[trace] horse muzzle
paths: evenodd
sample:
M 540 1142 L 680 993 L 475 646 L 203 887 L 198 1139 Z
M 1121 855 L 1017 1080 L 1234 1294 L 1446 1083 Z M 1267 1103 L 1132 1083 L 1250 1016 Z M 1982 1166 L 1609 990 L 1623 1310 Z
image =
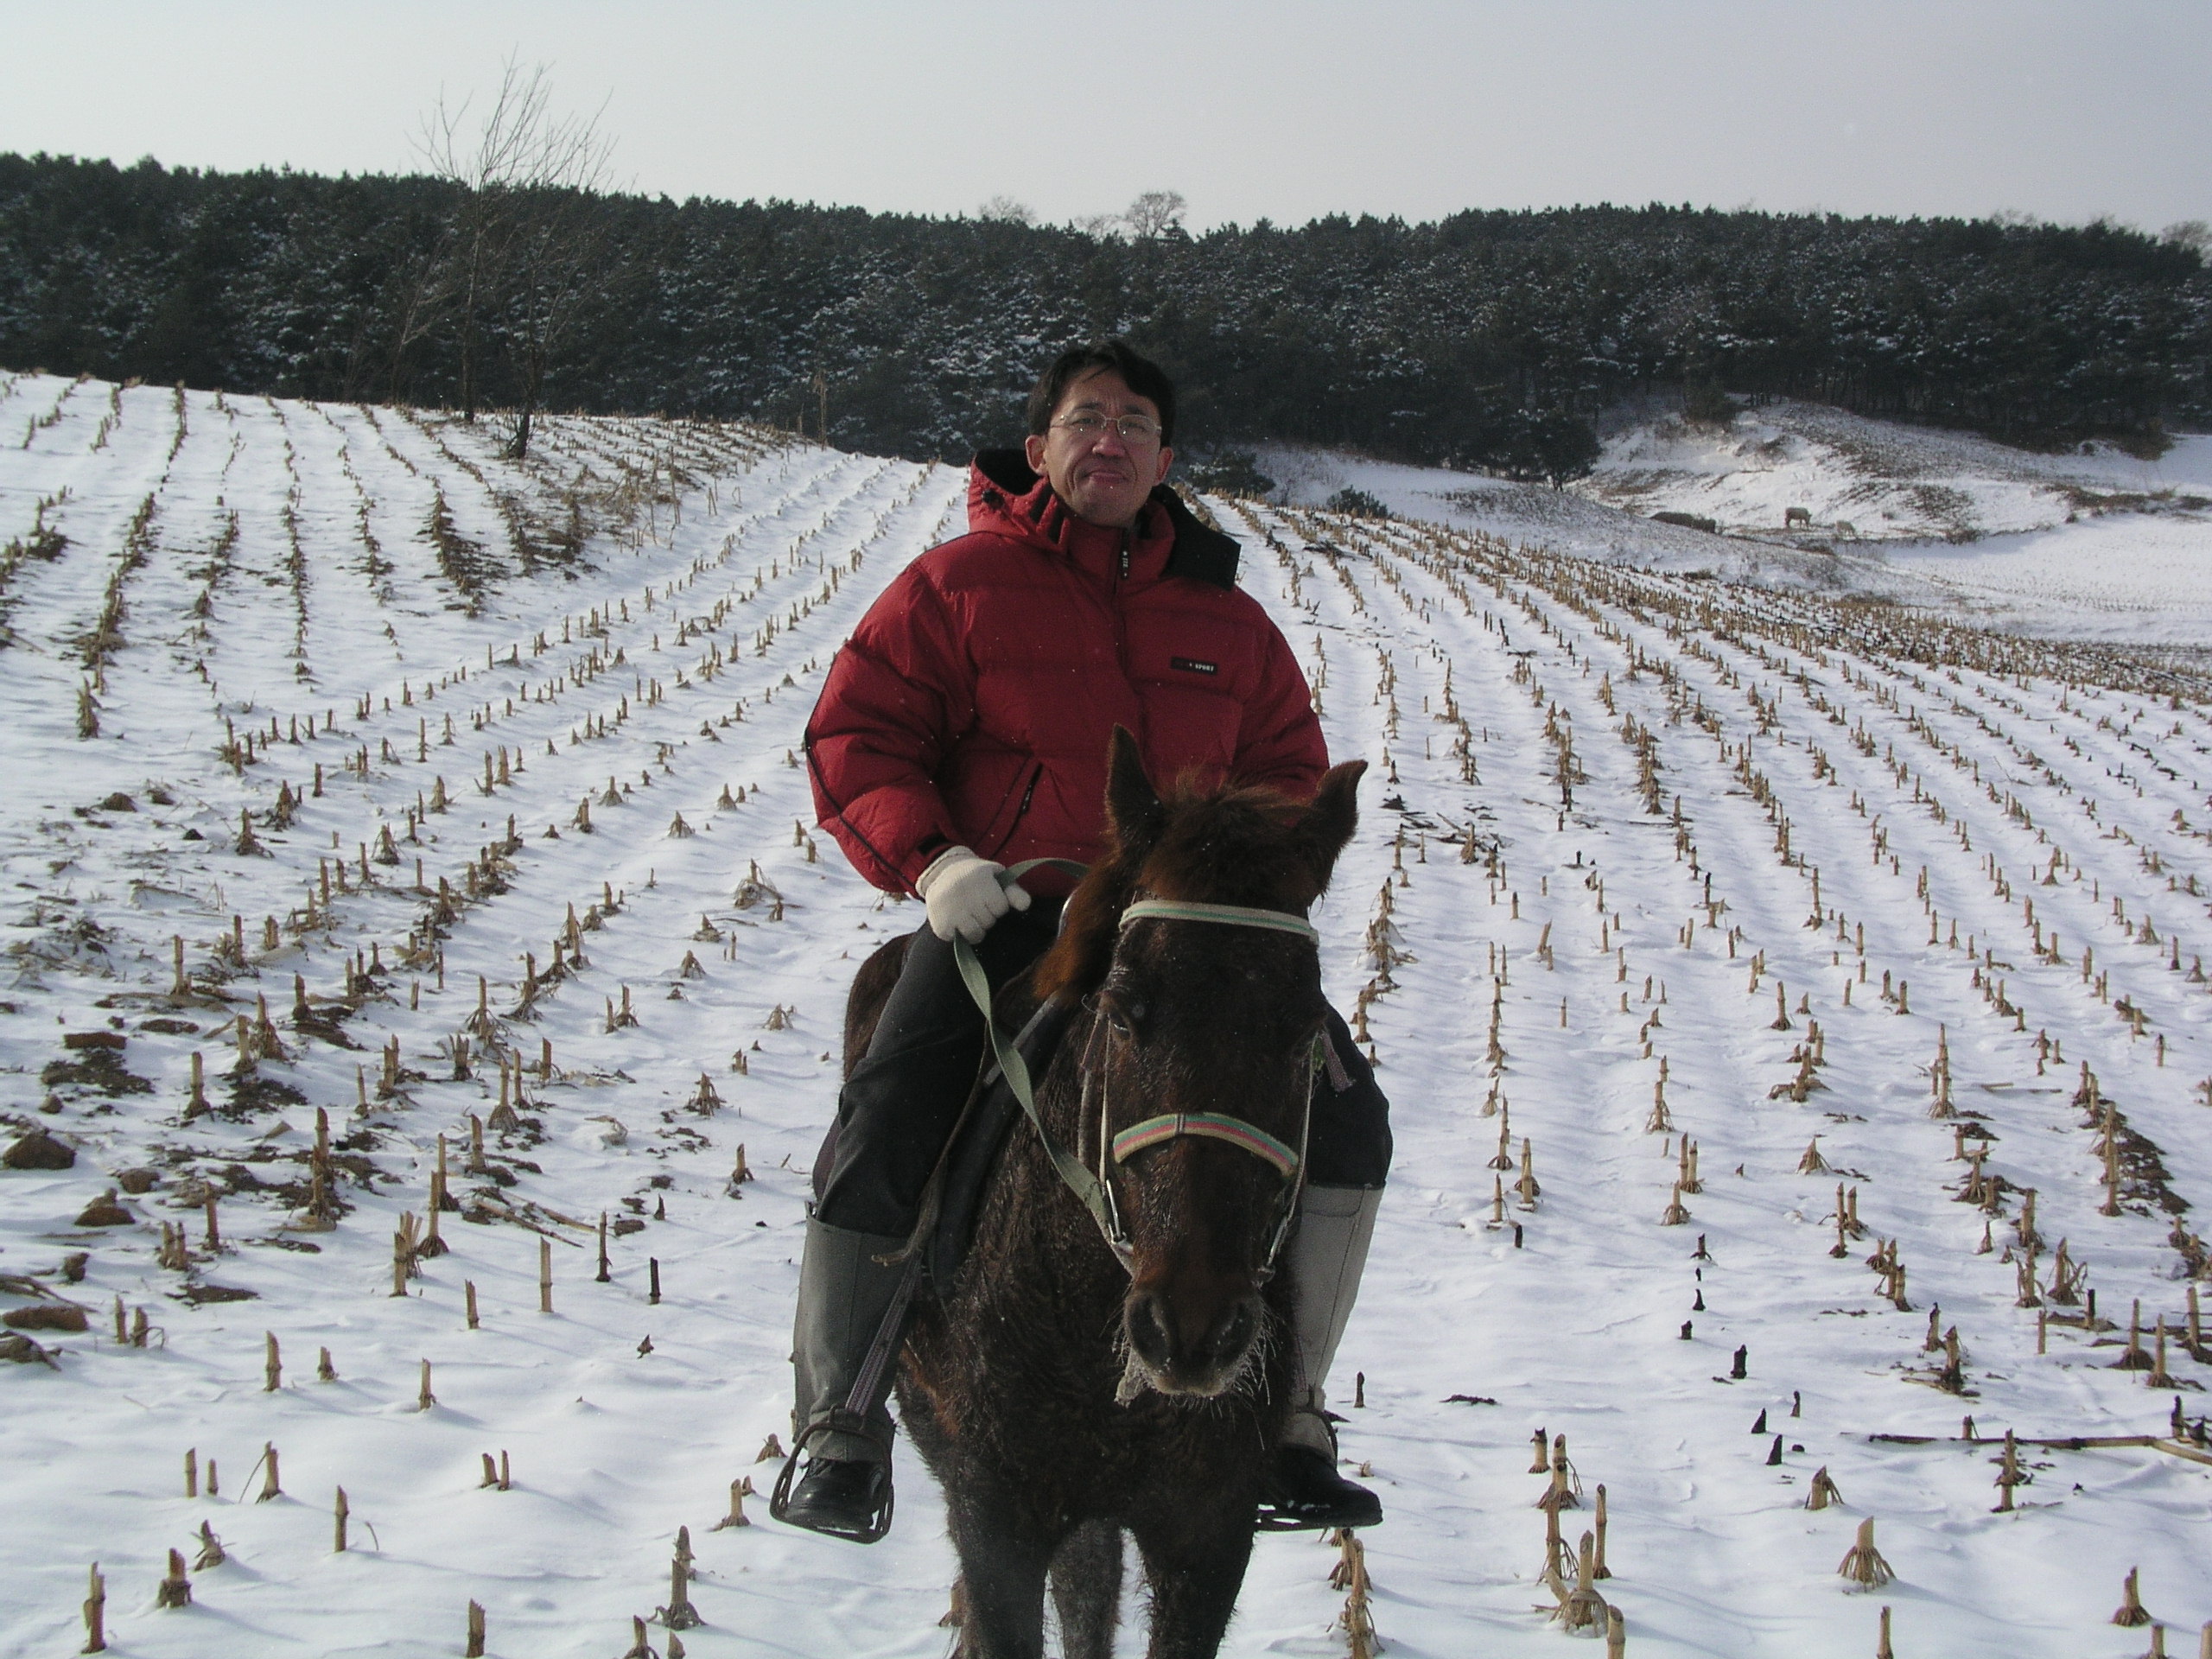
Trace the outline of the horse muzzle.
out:
M 1249 1278 L 1193 1283 L 1187 1274 L 1180 1283 L 1147 1286 L 1141 1280 L 1133 1287 L 1124 1306 L 1123 1323 L 1129 1366 L 1123 1385 L 1124 1399 L 1143 1386 L 1165 1395 L 1210 1399 L 1228 1391 L 1239 1381 L 1254 1354 L 1265 1315 L 1261 1296 Z

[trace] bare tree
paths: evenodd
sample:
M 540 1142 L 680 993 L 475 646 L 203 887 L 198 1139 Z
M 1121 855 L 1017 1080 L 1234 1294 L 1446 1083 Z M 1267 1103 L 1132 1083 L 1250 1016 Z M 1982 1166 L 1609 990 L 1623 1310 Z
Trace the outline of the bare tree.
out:
M 447 312 L 446 279 L 452 232 L 450 226 L 442 232 L 434 244 L 406 255 L 388 276 L 377 316 L 389 328 L 384 353 L 383 381 L 385 397 L 396 399 L 407 395 L 406 358 L 413 346 L 438 330 Z M 353 398 L 372 384 L 372 371 L 363 359 L 366 341 L 365 334 L 362 350 L 357 350 L 348 367 L 346 397 Z
M 466 124 L 470 99 L 450 106 L 442 93 L 423 122 L 418 144 L 435 175 L 457 188 L 458 203 L 446 258 L 445 299 L 460 330 L 461 404 L 464 419 L 474 421 L 480 395 L 482 344 L 487 323 L 495 322 L 518 373 L 520 393 L 512 454 L 524 455 L 552 354 L 573 327 L 605 264 L 607 250 L 590 198 L 607 186 L 614 140 L 600 130 L 600 111 L 588 117 L 554 112 L 549 67 L 524 67 L 511 57 L 487 111 L 471 134 Z
M 995 194 L 982 203 L 977 213 L 978 219 L 987 222 L 1001 222 L 1031 227 L 1037 223 L 1037 214 L 1028 206 L 1004 194 Z
M 546 377 L 556 353 L 575 331 L 592 302 L 603 298 L 609 285 L 620 278 L 607 225 L 596 210 L 592 194 L 575 189 L 538 188 L 519 197 L 517 236 L 511 245 L 507 345 L 519 374 L 520 395 L 510 454 L 518 460 L 527 453 L 534 411 L 543 406 Z
M 1148 191 L 1139 195 L 1122 216 L 1135 238 L 1140 241 L 1156 240 L 1179 232 L 1188 203 L 1180 193 L 1173 191 Z
M 2204 257 L 2212 257 L 2212 226 L 2201 219 L 2178 221 L 2165 227 L 2160 234 L 2161 239 L 2170 244 L 2190 249 Z
M 1076 216 L 1069 220 L 1070 228 L 1095 240 L 1119 239 L 1123 222 L 1122 215 L 1108 213 L 1093 213 Z

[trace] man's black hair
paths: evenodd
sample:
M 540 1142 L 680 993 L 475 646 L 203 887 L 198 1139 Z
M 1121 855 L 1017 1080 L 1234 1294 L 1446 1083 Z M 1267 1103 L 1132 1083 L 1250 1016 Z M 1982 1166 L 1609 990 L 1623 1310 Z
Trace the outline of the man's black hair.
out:
M 1173 446 L 1176 409 L 1173 385 L 1161 367 L 1139 353 L 1121 338 L 1102 340 L 1066 351 L 1047 368 L 1033 390 L 1027 405 L 1027 433 L 1044 436 L 1070 384 L 1103 370 L 1118 374 L 1132 392 L 1149 399 L 1159 410 L 1162 446 Z

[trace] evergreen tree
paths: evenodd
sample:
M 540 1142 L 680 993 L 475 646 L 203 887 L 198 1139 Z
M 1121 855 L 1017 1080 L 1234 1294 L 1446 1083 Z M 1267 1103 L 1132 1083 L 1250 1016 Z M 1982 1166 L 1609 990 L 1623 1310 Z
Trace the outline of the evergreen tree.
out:
M 674 200 L 549 186 L 514 205 L 557 209 L 558 231 L 537 238 L 547 255 L 595 251 L 518 283 L 507 251 L 529 219 L 485 216 L 484 264 L 499 277 L 468 292 L 456 281 L 486 192 L 465 178 L 230 174 L 0 154 L 0 363 L 277 394 L 490 406 L 680 412 L 826 426 L 837 444 L 946 460 L 1020 436 L 1022 399 L 1041 359 L 1068 342 L 1125 331 L 1176 373 L 1185 399 L 1179 440 L 1193 453 L 1274 440 L 1353 447 L 1389 460 L 1480 466 L 1560 484 L 1592 459 L 1590 417 L 1624 396 L 1685 395 L 1693 416 L 1722 418 L 1721 391 L 1788 395 L 2040 443 L 2112 435 L 2154 444 L 2160 427 L 2212 420 L 2212 286 L 2202 238 L 2182 226 L 2159 238 L 2115 227 L 1610 207 L 1459 213 L 1429 225 L 1362 217 L 1185 232 L 1173 192 L 1143 200 L 1142 225 L 1044 226 L 1011 212 L 941 219 L 765 201 Z

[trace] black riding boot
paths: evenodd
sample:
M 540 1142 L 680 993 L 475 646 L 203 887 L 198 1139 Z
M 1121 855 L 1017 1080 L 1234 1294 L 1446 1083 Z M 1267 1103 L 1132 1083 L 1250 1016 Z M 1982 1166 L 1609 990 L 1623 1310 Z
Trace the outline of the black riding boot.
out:
M 810 1218 L 807 1228 L 794 1332 L 796 1394 L 794 1461 L 804 1452 L 808 1460 L 795 1476 L 779 1480 L 771 1514 L 790 1524 L 863 1543 L 880 1539 L 890 1523 L 892 1421 L 877 1389 L 862 1414 L 847 1406 L 868 1352 L 906 1272 L 904 1265 L 876 1259 L 902 1248 L 905 1238 L 852 1232 Z

